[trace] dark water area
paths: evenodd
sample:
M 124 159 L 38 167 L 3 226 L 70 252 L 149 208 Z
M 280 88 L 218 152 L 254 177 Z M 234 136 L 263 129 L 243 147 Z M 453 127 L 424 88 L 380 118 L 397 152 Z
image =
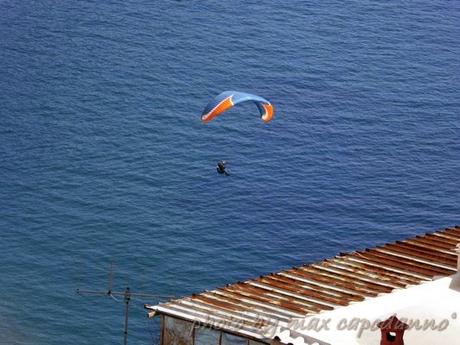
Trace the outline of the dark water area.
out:
M 460 3 L 455 1 L 322 1 L 314 5 L 301 1 L 238 1 L 230 2 L 192 1 L 0 1 L 0 344 L 122 344 L 123 304 L 107 298 L 77 296 L 75 288 L 106 290 L 110 261 L 115 261 L 114 288 L 181 296 L 296 265 L 460 223 L 460 68 Z M 275 104 L 275 119 L 265 126 L 253 104 L 241 104 L 205 126 L 199 116 L 208 101 L 223 90 L 238 90 L 259 94 Z M 157 303 L 158 299 L 136 297 L 130 308 L 130 344 L 152 344 L 156 339 L 156 321 L 147 321 L 143 303 Z M 231 177 L 217 176 L 215 163 L 227 159 Z

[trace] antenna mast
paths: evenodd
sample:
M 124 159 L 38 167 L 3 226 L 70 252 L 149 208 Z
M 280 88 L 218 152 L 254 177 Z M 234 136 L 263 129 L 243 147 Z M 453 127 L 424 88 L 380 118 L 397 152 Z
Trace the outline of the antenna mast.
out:
M 131 292 L 129 286 L 123 291 L 112 291 L 113 277 L 113 262 L 111 262 L 109 274 L 109 283 L 107 291 L 84 290 L 77 288 L 76 293 L 82 296 L 108 296 L 112 298 L 116 301 L 119 300 L 114 296 L 123 296 L 123 301 L 125 304 L 124 315 L 125 313 L 124 326 L 124 340 L 123 344 L 127 345 L 128 331 L 128 326 L 129 304 L 132 296 L 144 297 L 167 298 L 172 298 L 175 296 L 169 296 L 161 295 L 146 293 L 135 293 Z

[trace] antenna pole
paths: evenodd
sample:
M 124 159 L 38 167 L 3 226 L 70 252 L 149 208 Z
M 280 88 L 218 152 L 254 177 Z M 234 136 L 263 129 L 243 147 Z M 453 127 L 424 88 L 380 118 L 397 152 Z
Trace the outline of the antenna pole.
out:
M 113 274 L 113 260 L 111 263 L 109 274 L 109 285 L 107 294 L 110 295 L 111 295 L 112 290 Z
M 176 297 L 174 296 L 161 295 L 155 294 L 151 294 L 140 292 L 131 292 L 129 287 L 126 288 L 125 291 L 113 291 L 113 263 L 112 261 L 109 273 L 109 283 L 107 291 L 89 290 L 81 289 L 77 288 L 76 293 L 82 296 L 108 296 L 112 298 L 116 301 L 118 301 L 114 296 L 123 296 L 123 301 L 125 304 L 125 309 L 124 332 L 124 345 L 127 345 L 128 329 L 128 312 L 130 299 L 134 296 L 138 297 L 142 297 L 153 298 L 151 297 L 160 298 L 166 298 L 170 299 Z
M 130 290 L 129 287 L 127 287 L 124 294 L 125 312 L 124 331 L 124 345 L 127 345 L 128 327 L 128 309 L 131 296 Z

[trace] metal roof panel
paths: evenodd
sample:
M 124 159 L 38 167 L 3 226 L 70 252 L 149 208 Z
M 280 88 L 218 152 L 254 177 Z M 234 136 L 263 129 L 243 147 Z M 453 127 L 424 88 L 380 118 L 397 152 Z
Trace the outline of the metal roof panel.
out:
M 457 226 L 377 247 L 339 255 L 334 258 L 311 264 L 297 267 L 259 277 L 255 279 L 228 285 L 224 287 L 153 306 L 146 305 L 146 309 L 192 321 L 197 321 L 213 326 L 214 321 L 222 329 L 234 333 L 264 339 L 262 329 L 267 323 L 274 324 L 278 322 L 287 323 L 292 317 L 304 317 L 353 303 L 398 289 L 428 281 L 438 276 L 447 276 L 456 272 L 457 255 L 454 249 L 460 241 L 460 227 Z

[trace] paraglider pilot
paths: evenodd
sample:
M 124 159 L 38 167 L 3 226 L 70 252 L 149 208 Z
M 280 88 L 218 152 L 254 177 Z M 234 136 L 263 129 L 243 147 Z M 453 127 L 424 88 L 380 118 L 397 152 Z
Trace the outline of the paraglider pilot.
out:
M 219 174 L 223 174 L 227 176 L 229 176 L 229 174 L 226 170 L 225 163 L 227 162 L 223 161 L 219 161 L 217 164 L 216 169 Z

